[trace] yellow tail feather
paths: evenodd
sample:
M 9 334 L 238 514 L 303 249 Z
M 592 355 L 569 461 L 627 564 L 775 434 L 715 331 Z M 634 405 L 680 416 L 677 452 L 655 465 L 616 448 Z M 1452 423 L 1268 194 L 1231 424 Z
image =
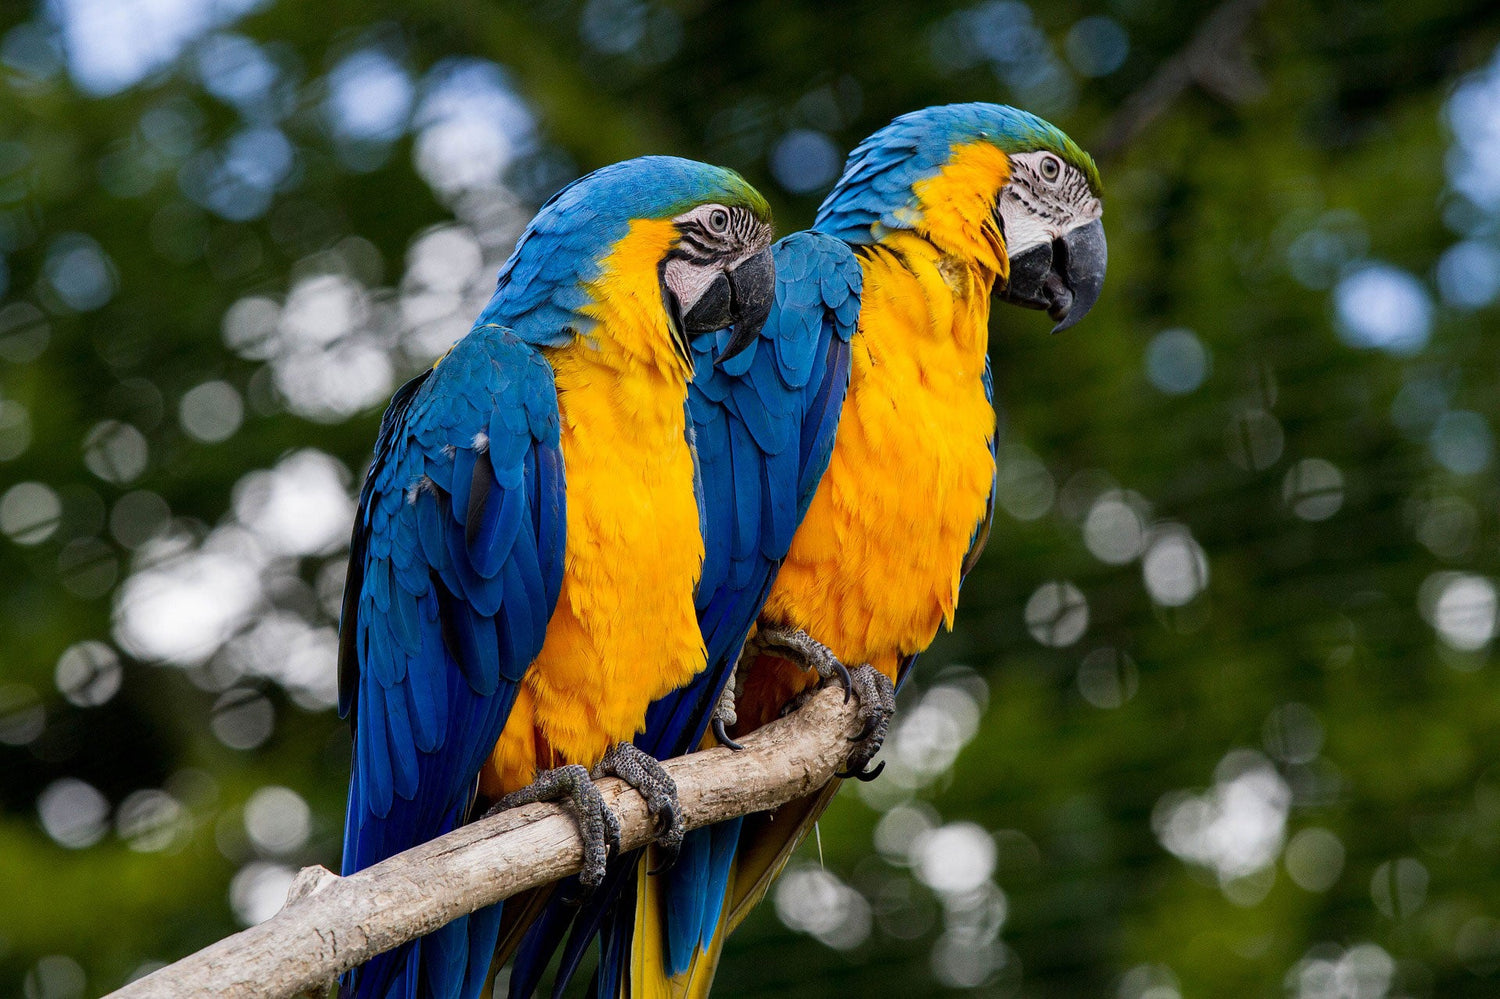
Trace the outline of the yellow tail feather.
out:
M 736 929 L 764 898 L 770 887 L 826 809 L 842 782 L 835 779 L 817 793 L 782 806 L 774 812 L 755 815 L 746 819 L 726 900 L 727 916 L 720 938 Z
M 747 817 L 727 887 L 717 932 L 708 947 L 697 950 L 685 972 L 672 978 L 666 972 L 661 880 L 647 875 L 647 862 L 639 866 L 629 982 L 622 982 L 622 999 L 707 999 L 728 937 L 761 901 L 790 858 L 829 804 L 840 782 L 835 781 L 816 794 L 784 805 L 778 811 Z
M 662 879 L 652 877 L 648 872 L 655 862 L 656 847 L 649 847 L 645 858 L 637 865 L 637 883 L 634 930 L 631 943 L 630 974 L 621 978 L 621 999 L 670 999 L 672 992 L 665 970 L 665 949 L 663 921 Z

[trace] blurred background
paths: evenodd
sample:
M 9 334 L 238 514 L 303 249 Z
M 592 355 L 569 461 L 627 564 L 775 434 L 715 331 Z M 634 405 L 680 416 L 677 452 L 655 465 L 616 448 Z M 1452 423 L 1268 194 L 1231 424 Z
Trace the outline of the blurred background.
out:
M 854 143 L 901 111 L 954 100 L 1008 101 L 1051 118 L 1101 158 L 1112 266 L 1104 297 L 1083 327 L 1049 338 L 1044 316 L 998 307 L 991 342 L 1003 430 L 995 536 L 966 587 L 956 633 L 941 638 L 904 694 L 881 780 L 845 790 L 768 901 L 728 947 L 717 996 L 926 995 L 1349 998 L 1495 996 L 1500 985 L 1500 708 L 1494 647 L 1500 555 L 1495 327 L 1500 279 L 1500 12 L 1485 0 L 973 3 L 378 0 L 312 5 L 285 0 L 11 0 L 0 16 L 0 994 L 51 999 L 96 995 L 275 912 L 298 866 L 337 863 L 350 739 L 335 712 L 335 626 L 354 491 L 390 391 L 466 331 L 531 210 L 568 178 L 627 155 L 670 151 L 736 167 L 769 195 L 783 233 L 806 226 Z

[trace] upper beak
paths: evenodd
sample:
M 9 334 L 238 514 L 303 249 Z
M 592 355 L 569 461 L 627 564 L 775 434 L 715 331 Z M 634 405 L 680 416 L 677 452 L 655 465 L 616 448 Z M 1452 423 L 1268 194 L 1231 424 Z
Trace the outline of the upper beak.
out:
M 1060 238 L 1029 250 L 1010 261 L 1009 281 L 999 297 L 1008 302 L 1030 308 L 1045 309 L 1055 322 L 1054 333 L 1075 325 L 1090 311 L 1101 293 L 1107 266 L 1107 246 L 1102 222 L 1095 220 L 1070 231 Z
M 690 336 L 715 332 L 728 326 L 733 326 L 732 336 L 716 361 L 721 364 L 743 351 L 755 342 L 770 313 L 775 293 L 775 271 L 771 250 L 767 248 L 747 259 L 731 270 L 719 275 L 683 319 L 683 328 Z

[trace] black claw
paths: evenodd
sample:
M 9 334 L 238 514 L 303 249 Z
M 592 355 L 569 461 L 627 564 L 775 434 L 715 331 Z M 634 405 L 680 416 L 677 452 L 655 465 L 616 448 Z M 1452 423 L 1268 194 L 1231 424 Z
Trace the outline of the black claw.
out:
M 678 821 L 677 813 L 670 803 L 666 803 L 653 811 L 653 822 L 654 832 L 657 837 L 666 836 Z
M 885 760 L 880 761 L 874 768 L 867 768 L 868 759 L 859 764 L 858 769 L 846 762 L 847 769 L 836 773 L 835 776 L 842 779 L 854 779 L 867 783 L 877 778 L 885 767 Z
M 862 727 L 857 734 L 846 737 L 848 742 L 859 745 L 845 761 L 845 768 L 835 776 L 846 779 L 852 778 L 865 782 L 873 780 L 884 770 L 885 760 L 870 769 L 870 761 L 879 751 L 884 741 L 890 718 L 894 708 L 894 690 L 888 679 L 867 663 L 856 668 L 853 677 L 861 707 Z
M 715 717 L 711 724 L 713 735 L 720 744 L 735 752 L 743 750 L 743 746 L 729 737 L 722 719 Z
M 837 660 L 832 660 L 833 667 L 844 689 L 844 703 L 847 704 L 853 694 L 853 681 L 850 673 L 843 663 Z

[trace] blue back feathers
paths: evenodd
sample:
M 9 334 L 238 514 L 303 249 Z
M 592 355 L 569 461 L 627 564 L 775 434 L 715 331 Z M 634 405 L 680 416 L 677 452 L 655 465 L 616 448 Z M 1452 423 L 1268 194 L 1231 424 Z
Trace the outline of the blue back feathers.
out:
M 534 350 L 503 330 L 487 328 L 465 337 L 435 369 L 402 388 L 386 415 L 357 515 L 341 638 L 341 705 L 354 723 L 354 755 L 346 820 L 343 869 L 348 874 L 461 825 L 472 805 L 477 772 L 497 739 L 524 671 L 539 650 L 561 586 L 565 527 L 565 494 L 556 400 L 550 369 Z M 469 946 L 470 933 L 488 935 L 490 952 L 499 913 L 480 913 L 376 959 L 345 978 L 348 995 L 472 995 L 489 963 Z
M 1052 151 L 1084 173 L 1096 195 L 1100 192 L 1099 176 L 1094 161 L 1061 130 L 1032 114 L 1008 106 L 977 102 L 930 107 L 900 116 L 862 142 L 848 157 L 843 173 L 816 216 L 813 228 L 857 245 L 878 242 L 880 230 L 911 229 L 921 213 L 912 185 L 937 173 L 946 165 L 955 146 L 986 140 L 1007 154 L 1041 150 Z

